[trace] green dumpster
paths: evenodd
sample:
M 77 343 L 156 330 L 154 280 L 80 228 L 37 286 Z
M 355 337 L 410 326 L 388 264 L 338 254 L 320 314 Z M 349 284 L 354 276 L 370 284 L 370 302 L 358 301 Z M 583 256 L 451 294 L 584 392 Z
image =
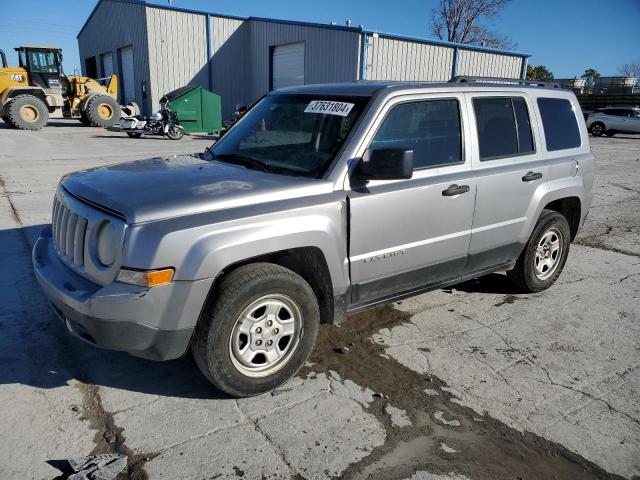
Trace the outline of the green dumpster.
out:
M 201 132 L 212 133 L 220 131 L 222 127 L 221 104 L 221 97 L 199 86 L 186 86 L 173 91 L 165 95 L 169 102 L 170 109 L 177 113 L 180 124 L 187 133 Z

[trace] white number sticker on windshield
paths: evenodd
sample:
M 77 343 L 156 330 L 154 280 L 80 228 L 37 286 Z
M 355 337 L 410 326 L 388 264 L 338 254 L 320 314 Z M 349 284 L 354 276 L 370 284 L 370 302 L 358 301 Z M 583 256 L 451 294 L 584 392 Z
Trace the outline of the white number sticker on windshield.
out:
M 313 113 L 335 115 L 346 117 L 354 106 L 354 104 L 334 101 L 317 101 L 317 100 L 309 103 L 304 112 L 305 113 Z

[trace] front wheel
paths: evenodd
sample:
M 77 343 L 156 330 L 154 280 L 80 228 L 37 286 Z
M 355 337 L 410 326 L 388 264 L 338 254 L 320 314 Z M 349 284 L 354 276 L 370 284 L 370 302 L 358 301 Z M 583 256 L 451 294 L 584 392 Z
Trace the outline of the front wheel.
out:
M 6 108 L 10 125 L 22 130 L 39 130 L 48 123 L 49 113 L 46 103 L 39 98 L 29 94 L 23 94 L 16 97 L 10 101 Z
M 519 290 L 526 293 L 533 293 L 547 289 L 556 281 L 563 269 L 568 255 L 570 243 L 570 229 L 566 218 L 559 213 L 551 210 L 544 209 L 530 237 L 513 270 L 507 272 L 510 279 Z
M 242 397 L 254 396 L 270 391 L 286 382 L 302 367 L 313 348 L 319 325 L 319 309 L 317 300 L 312 289 L 304 279 L 292 271 L 278 265 L 266 263 L 257 263 L 240 267 L 224 278 L 215 293 L 215 303 L 211 305 L 197 327 L 192 345 L 192 352 L 197 365 L 204 375 L 219 389 L 233 396 Z
M 167 136 L 172 140 L 179 140 L 184 136 L 184 132 L 183 129 L 177 126 L 170 126 L 167 131 Z
M 605 131 L 605 127 L 603 123 L 599 122 L 596 122 L 591 125 L 590 130 L 592 135 L 598 137 L 603 135 Z

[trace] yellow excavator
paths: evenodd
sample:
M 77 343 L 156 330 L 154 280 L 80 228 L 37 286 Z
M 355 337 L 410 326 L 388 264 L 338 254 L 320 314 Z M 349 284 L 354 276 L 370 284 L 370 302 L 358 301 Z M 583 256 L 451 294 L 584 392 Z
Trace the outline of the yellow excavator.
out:
M 64 75 L 62 67 L 62 52 L 60 48 L 31 46 L 23 46 L 15 48 L 18 53 L 19 67 L 8 67 L 5 51 L 0 50 L 0 118 L 14 128 L 26 130 L 36 130 L 45 126 L 50 118 L 78 118 L 83 124 L 91 126 L 109 127 L 117 124 L 121 116 L 121 109 L 117 101 L 118 83 L 117 77 L 113 75 L 102 83 L 89 77 Z

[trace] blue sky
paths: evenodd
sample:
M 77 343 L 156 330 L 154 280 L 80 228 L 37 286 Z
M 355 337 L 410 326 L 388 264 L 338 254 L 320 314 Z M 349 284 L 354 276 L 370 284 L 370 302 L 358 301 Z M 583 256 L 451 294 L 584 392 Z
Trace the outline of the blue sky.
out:
M 492 25 L 495 30 L 510 37 L 518 43 L 516 51 L 533 55 L 529 63 L 546 65 L 559 78 L 580 75 L 586 68 L 593 67 L 604 75 L 616 75 L 618 65 L 636 60 L 640 62 L 640 0 L 515 0 Z M 174 0 L 174 6 L 212 11 L 241 16 L 258 16 L 327 23 L 331 21 L 341 23 L 350 18 L 354 25 L 362 24 L 369 29 L 421 37 L 430 37 L 430 12 L 438 0 L 398 0 L 394 2 L 378 0 L 324 0 L 320 2 L 305 0 Z M 63 48 L 65 57 L 65 69 L 69 74 L 79 67 L 76 35 L 98 0 L 3 0 L 3 13 L 0 17 L 0 47 L 6 51 L 12 65 L 18 62 L 12 48 L 20 44 L 56 45 Z M 153 0 L 149 3 L 167 4 L 166 0 Z

